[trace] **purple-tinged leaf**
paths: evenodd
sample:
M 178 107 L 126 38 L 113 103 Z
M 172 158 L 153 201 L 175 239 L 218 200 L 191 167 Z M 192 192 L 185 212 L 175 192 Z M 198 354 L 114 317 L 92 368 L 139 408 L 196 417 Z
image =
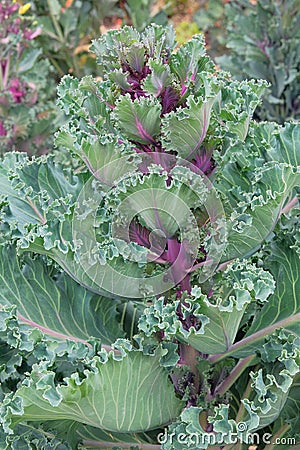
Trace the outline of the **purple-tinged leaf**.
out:
M 143 84 L 143 88 L 148 94 L 152 94 L 157 97 L 161 94 L 164 89 L 170 84 L 170 70 L 169 66 L 160 62 L 151 60 L 149 63 L 149 66 L 152 72 L 148 75 Z
M 162 109 L 162 114 L 166 114 L 170 112 L 175 108 L 178 103 L 179 99 L 179 96 L 177 92 L 170 86 L 168 86 L 162 93 L 161 97 Z
M 156 144 L 155 137 L 160 134 L 160 125 L 161 106 L 158 100 L 151 98 L 141 97 L 133 101 L 131 99 L 130 95 L 126 93 L 118 102 L 114 111 L 113 115 L 117 123 L 126 134 L 128 138 L 139 143 L 155 145 Z
M 168 239 L 168 249 L 166 253 L 166 258 L 171 264 L 170 270 L 172 278 L 175 283 L 180 285 L 181 291 L 186 291 L 190 292 L 191 288 L 190 282 L 190 278 L 188 274 L 194 262 L 193 256 L 191 252 L 190 245 L 184 241 L 181 243 L 175 238 L 173 239 Z
M 142 44 L 138 43 L 134 43 L 131 47 L 128 53 L 127 54 L 127 58 L 128 64 L 132 71 L 141 74 L 143 70 L 145 61 L 145 50 Z
M 180 81 L 183 87 L 191 78 L 191 77 L 195 78 L 195 74 L 204 71 L 213 73 L 214 67 L 210 59 L 205 54 L 205 49 L 203 36 L 197 35 L 183 46 L 181 46 L 177 52 L 173 54 L 170 61 L 171 71 L 173 73 L 178 77 Z
M 187 108 L 181 108 L 176 111 L 176 113 L 173 111 L 163 117 L 163 136 L 162 140 L 165 148 L 170 151 L 177 151 L 179 156 L 188 160 L 192 160 L 200 148 L 206 136 L 209 126 L 212 107 L 218 96 L 212 97 L 205 101 L 196 100 L 191 96 L 187 98 Z
M 213 149 L 207 149 L 206 147 L 202 146 L 200 150 L 197 153 L 192 161 L 191 170 L 196 172 L 197 173 L 198 173 L 197 169 L 198 169 L 203 173 L 207 175 L 211 172 L 214 166 L 214 164 L 212 158 Z M 193 166 L 195 166 L 195 170 L 193 170 Z
M 144 227 L 137 222 L 135 221 L 130 224 L 129 231 L 129 237 L 131 242 L 134 242 L 140 245 L 145 247 L 150 248 L 151 244 L 150 245 L 149 237 L 150 231 L 145 227 Z

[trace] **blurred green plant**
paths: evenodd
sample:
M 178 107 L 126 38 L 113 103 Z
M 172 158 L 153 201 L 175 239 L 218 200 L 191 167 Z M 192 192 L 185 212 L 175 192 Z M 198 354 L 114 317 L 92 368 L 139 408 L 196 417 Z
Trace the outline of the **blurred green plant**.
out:
M 46 152 L 56 126 L 58 111 L 53 100 L 55 92 L 55 87 L 49 76 L 52 70 L 49 62 L 46 58 L 41 59 L 42 50 L 36 45 L 36 38 L 41 34 L 41 29 L 33 17 L 29 15 L 30 4 L 21 5 L 11 0 L 5 0 L 0 3 L 0 130 L 0 154 L 13 150 L 26 151 L 29 155 Z
M 176 11 L 181 10 L 187 9 L 189 5 L 191 2 L 188 0 L 165 0 L 165 8 L 167 12 L 168 15 L 170 16 L 176 13 Z
M 154 0 L 138 0 L 140 1 L 132 0 L 127 0 L 124 4 L 124 8 L 128 15 L 128 23 L 132 24 L 137 30 L 141 31 L 145 29 L 145 28 L 152 23 L 155 23 L 159 25 L 166 25 L 168 21 L 168 17 L 165 9 L 159 9 L 155 12 L 155 7 L 157 2 Z
M 60 0 L 34 0 L 33 7 L 44 32 L 39 36 L 39 43 L 43 49 L 43 53 L 51 62 L 55 68 L 57 73 L 57 81 L 67 73 L 71 73 L 77 76 L 81 76 L 85 74 L 95 73 L 95 62 L 88 52 L 90 40 L 100 34 L 100 27 L 105 16 L 113 13 L 117 0 L 86 1 Z
M 199 8 L 194 15 L 193 19 L 201 31 L 205 34 L 207 45 L 207 50 L 211 57 L 214 58 L 225 53 L 226 50 L 225 45 L 225 30 L 224 23 L 225 5 L 229 0 L 198 0 Z
M 64 75 L 68 73 L 78 77 L 91 74 L 96 75 L 97 71 L 94 55 L 89 52 L 89 47 L 92 40 L 100 36 L 104 29 L 118 28 L 126 23 L 131 24 L 140 31 L 153 22 L 163 25 L 167 24 L 167 14 L 162 10 L 155 11 L 155 0 L 128 0 L 124 1 L 114 0 L 34 0 L 33 8 L 39 19 L 43 32 L 39 37 L 39 42 L 45 55 L 55 67 L 57 72 L 57 81 Z
M 285 120 L 300 119 L 300 102 L 299 98 L 300 86 L 300 48 L 299 44 L 300 32 L 300 5 L 299 0 L 257 0 L 257 2 L 244 0 L 233 0 L 226 9 L 228 39 L 227 37 L 227 47 L 231 50 L 230 54 L 216 59 L 222 68 L 230 71 L 237 80 L 254 78 L 258 79 L 263 78 L 269 82 L 270 86 L 263 98 L 263 105 L 256 110 L 256 116 L 261 120 L 274 120 L 282 124 Z
M 195 35 L 200 33 L 200 31 L 196 23 L 194 22 L 182 21 L 177 25 L 175 29 L 176 31 L 177 41 L 179 45 L 182 45 L 189 40 Z

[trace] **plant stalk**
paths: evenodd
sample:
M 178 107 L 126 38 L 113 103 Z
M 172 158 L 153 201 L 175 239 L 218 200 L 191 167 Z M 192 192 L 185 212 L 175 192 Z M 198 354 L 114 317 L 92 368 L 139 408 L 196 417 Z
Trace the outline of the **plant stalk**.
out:
M 49 4 L 49 0 L 48 1 L 48 3 L 49 13 L 53 23 L 53 25 L 57 33 L 58 38 L 61 43 L 65 43 L 64 37 L 58 22 L 55 16 L 52 12 L 51 7 Z
M 286 423 L 277 431 L 275 435 L 272 436 L 272 442 L 264 447 L 264 450 L 271 450 L 275 449 L 278 444 L 276 444 L 276 440 L 282 438 L 290 428 L 290 425 Z
M 297 205 L 298 201 L 298 197 L 296 196 L 294 197 L 293 197 L 291 201 L 281 210 L 281 214 L 285 214 L 289 212 L 293 207 Z
M 241 422 L 242 421 L 245 410 L 244 404 L 241 402 L 237 415 L 235 419 L 237 423 Z M 248 399 L 252 391 L 252 379 L 249 379 L 246 389 L 243 394 L 242 397 L 244 399 Z
M 216 354 L 208 357 L 208 361 L 214 364 L 221 361 L 230 356 L 234 353 L 242 349 L 247 345 L 251 344 L 255 344 L 261 341 L 265 337 L 272 333 L 277 329 L 281 328 L 285 328 L 285 327 L 296 323 L 300 321 L 300 312 L 287 318 L 281 320 L 253 334 L 230 346 L 226 352 L 222 354 Z
M 249 366 L 254 359 L 256 355 L 250 355 L 240 360 L 231 372 L 229 376 L 223 381 L 218 385 L 214 392 L 210 397 L 208 400 L 212 400 L 218 396 L 223 396 L 231 387 L 235 382 L 241 375 L 245 369 Z

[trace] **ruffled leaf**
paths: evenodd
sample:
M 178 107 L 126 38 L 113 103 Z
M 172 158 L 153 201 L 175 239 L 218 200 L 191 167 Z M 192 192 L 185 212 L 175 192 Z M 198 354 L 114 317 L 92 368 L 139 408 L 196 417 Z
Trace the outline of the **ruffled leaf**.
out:
M 29 376 L 11 399 L 9 395 L 2 406 L 6 412 L 5 424 L 9 427 L 24 421 L 74 420 L 92 426 L 114 432 L 132 432 L 148 430 L 167 424 L 178 415 L 182 407 L 182 403 L 175 395 L 173 386 L 168 377 L 168 373 L 159 363 L 163 351 L 158 349 L 154 355 L 144 355 L 142 351 L 123 351 L 123 356 L 103 353 L 101 357 L 96 356 L 87 363 L 83 377 L 75 372 L 69 377 L 64 379 L 64 383 L 56 383 L 53 371 L 43 368 L 43 364 L 35 366 Z M 139 402 L 143 398 L 143 408 L 139 408 Z
M 143 144 L 155 145 L 156 141 L 155 139 L 160 133 L 160 123 L 161 105 L 154 99 L 142 97 L 133 101 L 131 99 L 129 94 L 125 94 L 118 102 L 114 111 L 113 115 L 119 126 L 128 138 Z
M 256 300 L 266 301 L 274 289 L 274 282 L 272 278 L 267 272 L 250 265 L 237 265 L 228 268 L 225 276 L 220 280 L 220 284 L 215 287 L 216 293 L 210 298 L 203 294 L 200 288 L 193 287 L 190 297 L 185 298 L 182 302 L 177 301 L 170 303 L 164 304 L 164 299 L 159 300 L 147 309 L 139 321 L 139 328 L 147 335 L 160 331 L 164 332 L 165 339 L 175 337 L 180 341 L 188 344 L 203 353 L 210 354 L 226 352 L 234 342 L 242 319 L 248 305 Z
M 217 100 L 217 95 L 204 101 L 200 100 L 195 100 L 191 97 L 188 97 L 187 102 L 187 107 L 178 111 L 170 113 L 164 117 L 163 124 L 163 133 L 164 131 L 163 144 L 167 150 L 177 151 L 178 155 L 184 159 L 191 160 L 199 150 L 206 136 L 210 121 L 211 110 L 215 101 Z

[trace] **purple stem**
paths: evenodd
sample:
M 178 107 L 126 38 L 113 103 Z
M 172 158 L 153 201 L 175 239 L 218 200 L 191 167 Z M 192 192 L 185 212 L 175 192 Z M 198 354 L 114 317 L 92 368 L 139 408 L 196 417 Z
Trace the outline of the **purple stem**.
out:
M 294 206 L 298 204 L 298 197 L 296 196 L 282 209 L 281 214 L 287 214 Z
M 231 372 L 229 376 L 223 381 L 218 385 L 214 391 L 214 393 L 207 396 L 207 401 L 210 401 L 214 399 L 218 396 L 223 396 L 231 387 L 240 376 L 243 372 L 251 363 L 254 359 L 256 355 L 250 355 L 240 360 Z
M 3 73 L 3 88 L 5 89 L 7 88 L 9 72 L 10 70 L 10 54 L 9 52 L 6 61 L 6 62 Z
M 244 347 L 250 344 L 258 344 L 262 339 L 266 337 L 272 333 L 277 329 L 284 328 L 291 325 L 298 323 L 300 320 L 300 313 L 297 313 L 279 321 L 258 331 L 236 343 L 230 346 L 226 352 L 222 354 L 211 355 L 208 359 L 211 363 L 216 363 L 230 356 L 234 353 L 240 350 L 243 350 Z
M 143 140 L 145 140 L 151 144 L 156 145 L 156 141 L 153 138 L 145 129 L 142 124 L 138 119 L 136 116 L 135 121 L 135 123 L 139 134 Z

